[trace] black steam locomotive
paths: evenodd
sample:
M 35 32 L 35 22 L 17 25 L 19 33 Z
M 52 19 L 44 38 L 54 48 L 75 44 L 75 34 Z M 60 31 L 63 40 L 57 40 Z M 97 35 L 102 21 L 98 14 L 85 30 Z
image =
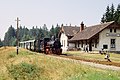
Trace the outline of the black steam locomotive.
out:
M 58 55 L 62 54 L 61 44 L 59 40 L 59 39 L 52 40 L 49 38 L 45 38 L 43 39 L 30 40 L 26 41 L 20 42 L 20 47 L 25 48 L 32 51 L 41 52 L 47 54 L 58 54 Z

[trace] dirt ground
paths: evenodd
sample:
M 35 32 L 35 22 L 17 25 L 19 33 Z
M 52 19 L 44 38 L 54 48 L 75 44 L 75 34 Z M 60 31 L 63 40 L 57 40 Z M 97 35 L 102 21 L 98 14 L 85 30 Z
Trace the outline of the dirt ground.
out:
M 74 62 L 77 63 L 83 64 L 94 67 L 103 69 L 107 69 L 111 70 L 120 71 L 120 63 L 117 63 L 104 61 L 90 60 L 87 60 L 78 58 L 71 56 L 67 57 L 69 56 L 65 56 L 61 55 L 63 56 L 53 55 L 46 55 L 53 58 L 61 59 Z
M 101 64 L 110 65 L 120 67 L 120 63 L 113 62 L 111 61 L 112 62 L 106 61 L 94 60 L 86 59 L 75 56 L 69 56 L 63 55 L 59 57 L 63 57 L 73 59 L 83 61 L 96 63 Z

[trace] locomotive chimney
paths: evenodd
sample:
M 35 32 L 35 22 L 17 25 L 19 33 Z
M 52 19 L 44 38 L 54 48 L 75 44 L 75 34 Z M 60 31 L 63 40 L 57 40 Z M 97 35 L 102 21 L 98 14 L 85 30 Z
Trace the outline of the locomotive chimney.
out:
M 84 30 L 84 23 L 82 22 L 81 21 L 80 32 L 83 30 Z

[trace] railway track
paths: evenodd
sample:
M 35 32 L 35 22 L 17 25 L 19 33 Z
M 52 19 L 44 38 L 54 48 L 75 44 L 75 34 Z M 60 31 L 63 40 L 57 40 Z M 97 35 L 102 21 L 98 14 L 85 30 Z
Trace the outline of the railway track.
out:
M 98 61 L 97 63 L 97 60 L 88 60 L 82 59 L 78 58 L 80 59 L 74 57 L 71 55 L 70 54 L 68 58 L 68 55 L 63 55 L 57 56 L 59 55 L 50 54 L 52 55 L 46 55 L 53 58 L 55 58 L 64 60 L 71 61 L 77 63 L 83 64 L 94 67 L 103 69 L 107 69 L 111 70 L 120 71 L 120 63 L 111 62 L 103 61 Z

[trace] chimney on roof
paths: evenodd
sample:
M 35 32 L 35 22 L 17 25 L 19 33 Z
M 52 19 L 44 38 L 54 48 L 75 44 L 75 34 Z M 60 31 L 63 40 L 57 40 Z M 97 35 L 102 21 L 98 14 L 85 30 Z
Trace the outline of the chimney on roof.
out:
M 81 21 L 80 32 L 83 30 L 84 30 L 84 23 L 82 22 Z

